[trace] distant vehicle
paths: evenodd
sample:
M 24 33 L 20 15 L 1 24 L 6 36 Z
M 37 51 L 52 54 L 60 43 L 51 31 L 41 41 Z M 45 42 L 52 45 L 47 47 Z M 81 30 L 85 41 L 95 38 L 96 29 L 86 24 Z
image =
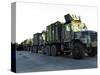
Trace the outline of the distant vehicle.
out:
M 59 21 L 58 21 L 47 26 L 45 31 L 41 32 L 42 33 L 37 33 L 33 35 L 33 51 L 34 53 L 38 53 L 39 50 L 41 50 L 43 54 L 51 56 L 64 55 L 64 54 L 69 55 L 70 55 L 75 59 L 81 59 L 85 57 L 85 55 L 87 55 L 91 57 L 95 56 L 97 53 L 97 32 L 93 31 L 91 31 L 87 30 L 87 28 L 84 22 L 83 24 L 80 18 L 80 16 L 72 15 L 68 14 L 63 17 L 65 17 L 65 21 L 67 22 L 63 23 Z

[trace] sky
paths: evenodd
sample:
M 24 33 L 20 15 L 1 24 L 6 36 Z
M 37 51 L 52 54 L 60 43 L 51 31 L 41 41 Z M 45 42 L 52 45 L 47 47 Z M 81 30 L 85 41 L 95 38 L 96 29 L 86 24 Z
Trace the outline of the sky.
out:
M 83 6 L 73 5 L 57 4 L 48 4 L 42 3 L 44 4 L 40 3 L 28 3 L 18 2 L 16 6 L 16 42 L 20 43 L 21 42 L 26 39 L 32 38 L 34 33 L 40 32 L 46 29 L 46 26 L 50 25 L 50 24 L 55 22 L 58 21 L 65 22 L 64 15 L 68 14 L 68 13 L 77 15 L 81 17 L 82 22 L 86 24 L 89 30 L 92 30 L 97 31 L 97 8 L 92 6 Z

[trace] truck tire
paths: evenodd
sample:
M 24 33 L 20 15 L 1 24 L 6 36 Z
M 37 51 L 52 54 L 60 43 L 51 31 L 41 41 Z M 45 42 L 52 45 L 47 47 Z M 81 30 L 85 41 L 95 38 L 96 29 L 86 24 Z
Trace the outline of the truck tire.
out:
M 46 55 L 50 56 L 51 54 L 50 50 L 50 46 L 46 46 L 45 49 L 45 51 Z
M 41 47 L 42 53 L 43 54 L 45 54 L 45 50 L 44 46 Z
M 34 54 L 35 53 L 38 53 L 38 48 L 35 46 L 33 49 Z
M 89 52 L 88 50 L 88 55 L 89 57 L 93 57 L 97 55 L 97 48 L 95 47 L 93 48 L 91 48 Z
M 72 50 L 72 57 L 75 59 L 80 59 L 84 58 L 85 54 L 85 50 L 83 45 L 80 43 L 75 43 Z
M 33 47 L 33 53 L 35 53 L 35 47 Z
M 64 56 L 64 46 L 65 45 L 61 44 L 61 48 L 60 55 L 63 56 Z
M 31 53 L 33 53 L 33 46 L 31 49 Z
M 33 48 L 34 49 L 32 46 L 32 53 L 34 53 L 33 50 L 34 52 Z
M 36 47 L 36 53 L 38 53 L 38 47 Z
M 51 55 L 53 56 L 57 56 L 57 49 L 55 45 L 52 45 L 51 48 Z

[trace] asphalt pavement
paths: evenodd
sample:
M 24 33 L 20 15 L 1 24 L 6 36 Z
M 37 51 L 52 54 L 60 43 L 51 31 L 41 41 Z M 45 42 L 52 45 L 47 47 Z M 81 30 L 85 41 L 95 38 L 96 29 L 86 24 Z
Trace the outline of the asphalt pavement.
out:
M 35 72 L 50 71 L 65 70 L 81 69 L 86 69 L 97 68 L 97 59 L 96 55 L 95 57 L 85 57 L 84 59 L 78 60 L 72 59 L 72 57 L 70 56 L 58 56 L 54 57 L 52 56 L 48 56 L 38 53 L 40 54 L 34 53 L 33 53 L 26 51 L 16 51 L 16 69 L 18 73 L 29 72 Z

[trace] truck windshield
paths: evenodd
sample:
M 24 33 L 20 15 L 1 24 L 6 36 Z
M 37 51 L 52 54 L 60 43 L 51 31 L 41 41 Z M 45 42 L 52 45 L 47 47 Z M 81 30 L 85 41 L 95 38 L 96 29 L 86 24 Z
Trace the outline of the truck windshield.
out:
M 86 25 L 85 24 L 80 22 L 81 21 L 72 21 L 71 25 L 72 23 L 71 28 L 73 32 L 86 31 L 87 29 Z

